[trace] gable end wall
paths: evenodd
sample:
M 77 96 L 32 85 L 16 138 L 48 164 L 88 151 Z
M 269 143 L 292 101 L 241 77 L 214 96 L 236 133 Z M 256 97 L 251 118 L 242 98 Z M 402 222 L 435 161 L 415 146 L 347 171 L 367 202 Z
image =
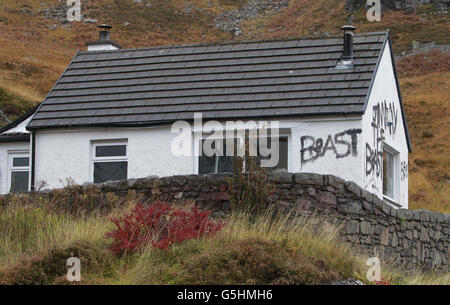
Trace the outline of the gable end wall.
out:
M 391 55 L 390 41 L 387 41 L 374 81 L 363 119 L 363 132 L 362 136 L 363 142 L 363 187 L 369 191 L 374 193 L 383 199 L 383 161 L 382 157 L 383 145 L 397 153 L 395 160 L 394 180 L 395 190 L 394 206 L 408 208 L 408 151 L 407 133 L 405 129 L 405 124 Z

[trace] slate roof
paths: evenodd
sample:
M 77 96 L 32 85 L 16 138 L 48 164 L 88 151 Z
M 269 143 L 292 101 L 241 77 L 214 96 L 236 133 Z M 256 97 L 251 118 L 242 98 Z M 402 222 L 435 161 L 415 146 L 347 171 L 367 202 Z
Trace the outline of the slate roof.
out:
M 30 140 L 30 133 L 6 133 L 4 134 L 0 134 L 0 143 L 20 142 L 29 142 Z
M 322 39 L 293 39 L 289 40 L 162 47 L 109 51 L 78 52 L 41 105 L 28 127 L 30 129 L 93 126 L 138 126 L 167 123 L 180 119 L 191 120 L 195 112 L 202 112 L 204 119 L 225 119 L 275 117 L 335 114 L 362 114 L 380 55 L 388 36 L 387 32 L 354 35 L 355 51 L 354 68 L 349 70 L 338 70 L 334 69 L 342 54 L 343 42 L 342 37 Z

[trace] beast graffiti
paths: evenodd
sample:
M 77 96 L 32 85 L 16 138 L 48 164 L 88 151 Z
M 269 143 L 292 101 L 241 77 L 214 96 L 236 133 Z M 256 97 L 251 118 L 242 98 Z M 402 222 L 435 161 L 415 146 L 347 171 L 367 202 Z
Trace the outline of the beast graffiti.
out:
M 396 130 L 397 126 L 398 116 L 398 111 L 395 107 L 394 102 L 388 102 L 384 101 L 379 103 L 373 107 L 372 118 L 372 127 L 378 129 L 382 129 L 389 132 L 390 135 L 394 134 Z
M 378 150 L 375 146 L 374 150 L 367 142 L 366 144 L 366 174 L 367 176 L 372 174 L 376 176 L 377 177 L 379 177 L 381 173 L 382 151 Z
M 401 176 L 401 181 L 406 181 L 404 180 L 408 179 L 408 162 L 406 161 L 402 161 L 401 164 L 401 173 L 400 178 Z
M 372 146 L 368 143 L 366 143 L 366 164 L 365 168 L 366 176 L 373 175 L 379 178 L 381 173 L 382 159 L 382 154 L 383 156 L 382 147 L 382 143 L 385 138 L 384 135 L 384 129 L 378 129 L 374 128 L 374 142 Z
M 360 129 L 349 129 L 334 135 L 328 135 L 327 139 L 321 138 L 317 138 L 307 135 L 300 138 L 301 146 L 301 163 L 302 165 L 313 162 L 322 157 L 329 151 L 335 155 L 336 159 L 340 159 L 345 158 L 351 155 L 356 157 L 358 153 L 358 135 L 363 131 Z

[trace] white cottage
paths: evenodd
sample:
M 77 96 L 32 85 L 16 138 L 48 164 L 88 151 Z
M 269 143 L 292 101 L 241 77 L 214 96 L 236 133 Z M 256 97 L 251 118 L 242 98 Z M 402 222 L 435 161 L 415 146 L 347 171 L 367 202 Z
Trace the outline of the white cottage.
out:
M 367 33 L 353 36 L 354 26 L 344 26 L 344 38 L 300 39 L 144 48 L 123 50 L 109 39 L 109 27 L 102 27 L 100 41 L 88 44 L 88 51 L 77 53 L 29 122 L 26 129 L 31 132 L 30 153 L 30 189 L 35 188 L 44 181 L 51 188 L 61 187 L 68 177 L 77 183 L 159 176 L 226 172 L 232 169 L 230 157 L 198 155 L 201 145 L 210 134 L 197 126 L 185 136 L 189 141 L 188 154 L 181 156 L 175 153 L 173 148 L 179 136 L 171 131 L 174 121 L 184 120 L 187 125 L 194 125 L 194 117 L 201 114 L 205 128 L 209 121 L 227 122 L 274 121 L 279 123 L 279 161 L 274 168 L 284 171 L 332 174 L 353 181 L 397 207 L 408 208 L 408 156 L 411 146 L 396 73 L 389 32 Z M 2 179 L 10 180 L 15 165 L 9 161 Z M 17 149 L 11 147 L 2 149 L 2 159 Z M 2 181 L 2 193 L 10 190 L 10 184 Z

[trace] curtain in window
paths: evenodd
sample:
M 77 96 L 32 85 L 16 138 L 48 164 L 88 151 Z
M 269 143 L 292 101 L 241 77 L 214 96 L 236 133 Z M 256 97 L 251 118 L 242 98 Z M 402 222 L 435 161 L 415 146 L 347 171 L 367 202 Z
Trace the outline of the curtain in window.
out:
M 121 161 L 123 162 L 94 162 L 94 183 L 102 183 L 108 181 L 124 180 L 127 179 L 127 162 Z
M 383 155 L 383 194 L 388 197 L 392 199 L 394 198 L 394 156 L 390 153 L 384 150 Z
M 29 172 L 27 171 L 23 171 L 19 172 L 12 172 L 11 175 L 11 190 L 9 190 L 13 193 L 17 193 L 26 192 L 28 191 L 28 184 Z

